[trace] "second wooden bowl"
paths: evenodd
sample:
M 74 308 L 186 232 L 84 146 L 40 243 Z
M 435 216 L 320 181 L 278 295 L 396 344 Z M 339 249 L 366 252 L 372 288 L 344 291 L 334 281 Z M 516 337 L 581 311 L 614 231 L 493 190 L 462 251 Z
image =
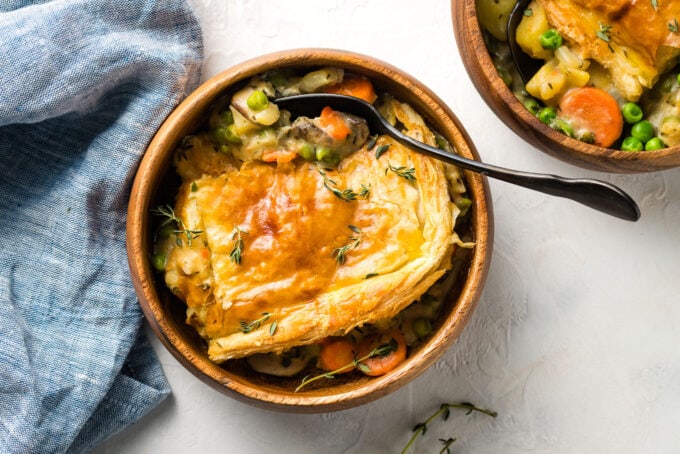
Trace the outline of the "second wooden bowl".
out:
M 485 101 L 501 120 L 523 139 L 549 155 L 574 165 L 598 171 L 617 173 L 637 173 L 658 171 L 680 166 L 680 146 L 654 151 L 632 153 L 591 145 L 569 137 L 554 130 L 540 121 L 525 108 L 517 99 L 501 78 L 493 63 L 484 41 L 483 35 L 477 17 L 476 0 L 451 0 L 452 17 L 455 35 L 460 55 L 473 83 Z

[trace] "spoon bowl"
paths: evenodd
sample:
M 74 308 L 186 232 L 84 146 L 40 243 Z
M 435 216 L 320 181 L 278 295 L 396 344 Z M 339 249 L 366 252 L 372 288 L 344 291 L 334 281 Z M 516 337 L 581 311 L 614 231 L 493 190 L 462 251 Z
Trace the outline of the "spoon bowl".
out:
M 365 119 L 371 133 L 386 134 L 415 151 L 474 172 L 551 195 L 571 199 L 591 208 L 627 221 L 637 221 L 640 217 L 640 210 L 634 200 L 621 189 L 604 181 L 589 179 L 572 179 L 554 175 L 526 172 L 508 169 L 466 158 L 425 144 L 403 134 L 388 122 L 372 104 L 355 97 L 333 94 L 306 94 L 280 98 L 275 100 L 280 109 L 284 109 L 290 112 L 292 118 L 303 116 L 313 117 L 318 115 L 326 105 L 335 110 L 358 116 Z
M 513 8 L 508 18 L 507 35 L 507 41 L 513 63 L 523 82 L 526 84 L 541 67 L 542 62 L 532 58 L 524 52 L 517 42 L 516 37 L 516 31 L 528 6 L 532 0 L 518 0 L 516 4 Z

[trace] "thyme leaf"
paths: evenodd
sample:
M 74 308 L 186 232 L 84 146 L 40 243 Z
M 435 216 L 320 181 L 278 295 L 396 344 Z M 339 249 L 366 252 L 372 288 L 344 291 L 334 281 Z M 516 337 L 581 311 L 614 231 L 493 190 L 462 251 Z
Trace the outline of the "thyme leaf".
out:
M 260 328 L 261 324 L 265 323 L 269 319 L 271 314 L 267 312 L 262 312 L 262 317 L 253 321 L 249 323 L 242 321 L 240 323 L 240 331 L 247 334 L 251 332 Z M 272 331 L 275 331 L 275 327 L 273 330 L 270 326 L 270 334 L 274 335 Z
M 242 255 L 244 247 L 244 243 L 242 238 L 242 234 L 248 234 L 248 232 L 241 229 L 237 226 L 234 226 L 235 230 L 232 236 L 232 240 L 234 240 L 234 244 L 229 256 L 232 262 L 240 265 L 242 261 Z
M 370 194 L 371 188 L 370 184 L 367 186 L 366 187 L 363 183 L 361 186 L 362 188 L 358 194 L 358 196 L 364 199 L 366 199 L 368 198 Z
M 393 171 L 394 173 L 410 182 L 416 182 L 415 172 L 415 168 L 412 167 L 408 168 L 404 166 L 400 166 L 396 167 L 392 166 L 390 162 L 387 169 L 385 170 L 386 175 L 388 170 Z
M 651 0 L 651 4 L 655 11 L 658 10 L 658 1 L 656 0 Z
M 523 13 L 523 15 L 527 17 L 531 17 L 533 14 L 533 10 L 530 8 L 526 8 Z
M 169 205 L 157 207 L 151 210 L 152 214 L 165 217 L 161 224 L 161 227 L 174 223 L 176 228 L 173 232 L 178 235 L 176 242 L 178 246 L 182 246 L 182 239 L 178 236 L 184 234 L 188 245 L 191 246 L 193 240 L 197 238 L 204 231 L 200 230 L 193 230 L 187 229 L 182 219 L 177 216 L 176 215 L 173 208 Z
M 412 430 L 413 434 L 401 452 L 401 454 L 405 454 L 413 445 L 418 436 L 423 435 L 427 432 L 428 425 L 440 415 L 446 421 L 450 414 L 450 409 L 460 409 L 467 410 L 465 414 L 469 415 L 474 411 L 485 414 L 496 419 L 497 415 L 495 411 L 479 408 L 468 402 L 461 402 L 459 403 L 442 403 L 437 411 L 436 411 L 423 422 L 417 423 Z M 454 438 L 450 438 L 445 440 L 441 439 L 439 440 L 444 444 L 444 448 L 439 453 L 450 452 L 449 447 L 456 439 Z
M 597 37 L 607 43 L 608 47 L 611 52 L 614 52 L 610 42 L 611 38 L 611 31 L 613 27 L 610 25 L 606 25 L 599 21 L 599 29 L 596 33 Z
M 678 34 L 680 31 L 680 25 L 677 18 L 675 18 L 670 22 L 668 24 L 668 29 L 673 33 Z
M 348 228 L 353 231 L 356 235 L 352 235 L 349 239 L 349 243 L 341 247 L 335 249 L 332 255 L 336 260 L 339 265 L 343 265 L 346 259 L 346 255 L 348 251 L 357 247 L 360 243 L 363 233 L 359 227 L 352 225 L 348 225 Z
M 376 149 L 375 156 L 376 159 L 379 159 L 382 154 L 389 150 L 390 146 L 389 144 L 385 144 L 380 146 Z
M 370 367 L 363 362 L 369 359 L 378 356 L 385 356 L 392 352 L 397 350 L 398 346 L 397 342 L 393 339 L 388 343 L 379 345 L 365 355 L 359 358 L 355 357 L 352 361 L 341 367 L 332 371 L 313 376 L 305 376 L 300 384 L 294 391 L 297 392 L 310 383 L 324 378 L 333 379 L 340 373 L 345 372 L 353 368 L 358 368 L 361 372 L 366 372 L 370 371 Z
M 376 144 L 377 140 L 377 136 L 371 136 L 367 142 L 366 145 L 366 149 L 369 151 L 371 151 L 374 147 Z

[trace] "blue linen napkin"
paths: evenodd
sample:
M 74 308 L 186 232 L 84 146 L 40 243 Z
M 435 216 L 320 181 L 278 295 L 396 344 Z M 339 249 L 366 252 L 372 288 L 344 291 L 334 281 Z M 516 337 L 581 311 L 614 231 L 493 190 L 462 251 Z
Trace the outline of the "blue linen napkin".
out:
M 129 192 L 138 161 L 155 130 L 175 105 L 199 83 L 203 49 L 201 33 L 194 13 L 184 0 L 74 0 L 34 1 L 4 0 L 0 4 L 0 242 L 0 453 L 84 452 L 143 416 L 170 392 L 156 357 L 141 331 L 141 313 L 129 278 L 125 247 L 125 219 Z

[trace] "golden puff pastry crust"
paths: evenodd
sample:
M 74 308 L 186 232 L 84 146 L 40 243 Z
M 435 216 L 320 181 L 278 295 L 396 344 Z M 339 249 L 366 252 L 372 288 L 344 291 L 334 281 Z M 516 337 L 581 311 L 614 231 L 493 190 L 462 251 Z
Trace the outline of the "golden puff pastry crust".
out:
M 208 173 L 184 182 L 178 194 L 175 210 L 189 229 L 202 232 L 189 246 L 174 248 L 169 255 L 165 276 L 167 285 L 188 304 L 187 319 L 207 341 L 209 358 L 217 362 L 264 352 L 280 352 L 295 346 L 313 343 L 329 336 L 345 334 L 355 327 L 394 316 L 427 291 L 448 270 L 457 237 L 453 229 L 456 208 L 450 197 L 447 169 L 443 163 L 417 154 L 386 137 L 380 137 L 376 146 L 389 145 L 389 150 L 376 159 L 375 150 L 363 148 L 344 159 L 336 169 L 328 170 L 302 159 L 279 165 L 255 161 L 225 166 L 224 174 Z M 249 331 L 242 328 L 258 319 L 263 321 Z M 415 180 L 404 178 L 411 168 Z M 349 195 L 343 199 L 333 193 L 339 191 Z M 204 153 L 215 153 L 206 146 Z M 240 260 L 235 260 L 236 246 Z

